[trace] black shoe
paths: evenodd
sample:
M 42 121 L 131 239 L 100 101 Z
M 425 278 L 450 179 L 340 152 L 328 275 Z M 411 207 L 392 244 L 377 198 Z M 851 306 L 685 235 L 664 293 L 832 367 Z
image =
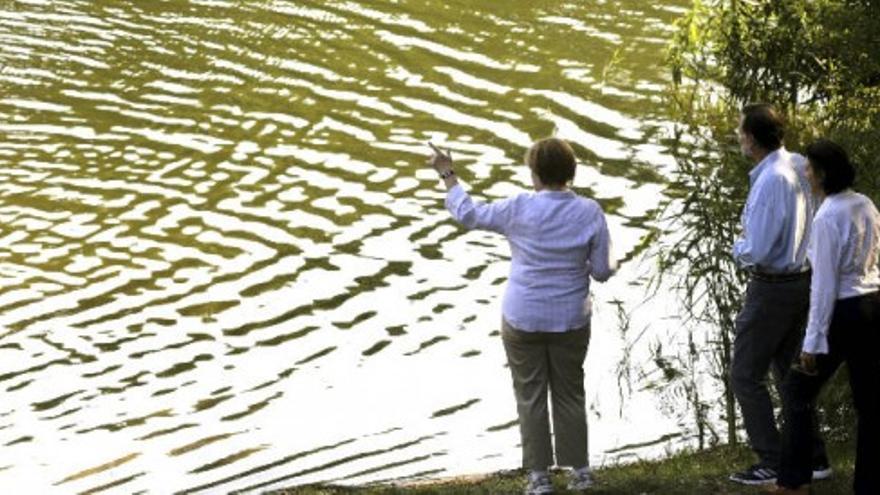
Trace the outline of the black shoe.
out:
M 775 469 L 757 464 L 756 464 L 745 470 L 732 474 L 728 480 L 747 485 L 761 485 L 771 483 L 775 483 L 777 478 L 777 473 Z

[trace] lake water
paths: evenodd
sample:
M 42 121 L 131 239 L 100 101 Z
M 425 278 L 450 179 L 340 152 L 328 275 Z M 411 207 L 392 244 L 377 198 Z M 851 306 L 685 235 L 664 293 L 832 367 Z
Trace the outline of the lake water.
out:
M 522 155 L 533 140 L 554 134 L 572 141 L 581 160 L 574 186 L 579 193 L 598 199 L 607 212 L 621 273 L 609 283 L 595 285 L 594 333 L 587 364 L 591 459 L 595 465 L 660 454 L 692 443 L 692 435 L 669 410 L 668 398 L 651 391 L 651 367 L 640 368 L 650 343 L 668 338 L 676 309 L 671 296 L 642 303 L 653 266 L 643 250 L 673 162 L 662 144 L 670 126 L 663 116 L 664 52 L 674 22 L 691 2 L 626 0 L 570 2 L 388 0 L 192 1 L 8 0 L 0 8 L 0 473 L 3 493 L 203 493 L 252 492 L 321 481 L 351 484 L 485 472 L 518 467 L 520 455 L 515 406 L 498 330 L 509 249 L 501 236 L 457 228 L 442 207 L 444 192 L 434 172 L 424 168 L 428 139 L 453 149 L 460 175 L 477 198 L 493 200 L 530 187 Z

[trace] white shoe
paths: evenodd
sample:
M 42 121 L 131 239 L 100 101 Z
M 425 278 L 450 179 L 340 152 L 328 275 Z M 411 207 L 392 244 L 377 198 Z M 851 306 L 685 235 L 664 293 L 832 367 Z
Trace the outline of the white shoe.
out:
M 583 468 L 574 469 L 569 472 L 569 481 L 567 487 L 570 490 L 575 490 L 580 491 L 585 490 L 593 486 L 594 482 L 589 467 L 581 467 Z
M 821 465 L 814 465 L 812 473 L 812 481 L 820 481 L 829 479 L 833 476 L 833 471 L 830 465 L 825 464 Z
M 528 483 L 525 491 L 525 495 L 547 495 L 553 493 L 553 488 L 548 471 L 530 471 L 528 475 Z

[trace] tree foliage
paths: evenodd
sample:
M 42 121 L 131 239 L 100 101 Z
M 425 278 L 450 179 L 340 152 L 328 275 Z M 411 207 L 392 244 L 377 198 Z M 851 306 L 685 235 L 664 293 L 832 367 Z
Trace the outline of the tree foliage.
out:
M 880 3 L 873 0 L 698 0 L 689 14 L 682 20 L 670 54 L 676 88 L 700 86 L 699 91 L 705 91 L 708 82 L 719 84 L 724 90 L 724 98 L 735 104 L 758 101 L 772 102 L 784 110 L 794 131 L 788 140 L 789 147 L 799 146 L 819 136 L 831 138 L 845 145 L 860 166 L 860 187 L 875 198 L 880 185 L 877 181 L 878 155 L 880 151 Z
M 668 56 L 673 80 L 669 98 L 672 117 L 678 123 L 674 151 L 679 167 L 671 186 L 675 200 L 663 214 L 672 239 L 658 247 L 661 278 L 675 278 L 691 322 L 706 330 L 704 341 L 713 351 L 705 354 L 710 374 L 722 384 L 729 443 L 736 440 L 735 410 L 728 380 L 731 341 L 745 277 L 733 264 L 730 249 L 739 228 L 739 215 L 747 193 L 749 163 L 739 154 L 735 133 L 740 108 L 746 103 L 760 101 L 774 103 L 788 119 L 787 148 L 797 150 L 819 136 L 836 140 L 848 150 L 858 167 L 857 188 L 880 203 L 880 48 L 880 3 L 869 0 L 695 0 L 692 9 L 680 19 Z M 831 393 L 835 415 L 846 401 L 846 394 Z

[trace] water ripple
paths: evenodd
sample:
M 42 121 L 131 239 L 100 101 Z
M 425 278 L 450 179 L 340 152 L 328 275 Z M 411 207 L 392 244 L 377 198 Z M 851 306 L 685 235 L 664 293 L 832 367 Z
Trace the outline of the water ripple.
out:
M 391 4 L 355 0 L 227 2 L 204 0 L 136 4 L 67 0 L 63 2 L 19 1 L 0 9 L 0 176 L 0 382 L 5 387 L 0 432 L 6 460 L 0 462 L 0 485 L 41 493 L 123 493 L 245 491 L 322 481 L 361 483 L 479 470 L 510 468 L 519 459 L 503 355 L 497 339 L 498 305 L 510 252 L 502 239 L 489 234 L 464 232 L 447 217 L 434 173 L 423 167 L 429 139 L 454 150 L 461 176 L 479 199 L 495 199 L 527 189 L 532 182 L 521 158 L 532 140 L 554 133 L 572 141 L 581 159 L 574 189 L 595 196 L 608 211 L 622 259 L 636 259 L 663 191 L 663 172 L 672 160 L 655 138 L 668 128 L 658 94 L 668 76 L 659 61 L 670 26 L 688 2 L 670 0 L 654 6 L 632 0 L 544 8 L 526 3 L 475 2 L 465 8 L 408 0 Z M 596 437 L 599 452 L 611 452 L 619 444 L 643 448 L 637 439 Z M 606 301 L 597 301 L 599 327 L 612 328 Z M 634 290 L 623 283 L 602 291 L 624 298 Z

